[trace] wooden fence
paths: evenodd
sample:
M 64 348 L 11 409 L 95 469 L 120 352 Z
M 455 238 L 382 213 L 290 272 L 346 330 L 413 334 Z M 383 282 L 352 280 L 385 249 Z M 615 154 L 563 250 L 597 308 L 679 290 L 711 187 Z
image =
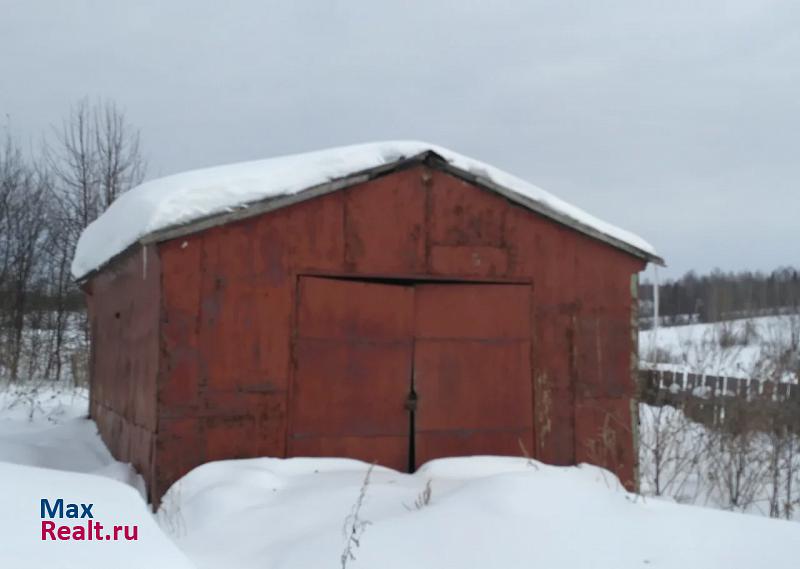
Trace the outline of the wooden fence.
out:
M 642 402 L 655 406 L 670 405 L 682 409 L 689 418 L 709 426 L 734 429 L 753 428 L 764 430 L 787 427 L 800 432 L 800 385 L 757 380 L 688 373 L 642 369 L 639 374 L 640 397 Z

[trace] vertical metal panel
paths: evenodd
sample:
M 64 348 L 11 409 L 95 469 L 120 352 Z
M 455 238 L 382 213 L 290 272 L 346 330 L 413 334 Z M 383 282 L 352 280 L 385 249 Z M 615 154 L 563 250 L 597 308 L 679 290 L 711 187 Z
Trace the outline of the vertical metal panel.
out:
M 403 408 L 410 387 L 411 367 L 411 338 L 395 342 L 385 342 L 367 337 L 359 338 L 344 335 L 319 338 L 301 336 L 296 339 L 295 355 L 297 368 L 292 389 L 291 424 L 293 441 L 309 437 L 334 436 L 356 436 L 367 437 L 384 435 L 408 437 L 409 425 Z M 290 453 L 296 454 L 296 443 L 291 443 Z
M 157 505 L 163 495 L 175 481 L 203 462 L 205 458 L 202 451 L 203 439 L 199 428 L 200 420 L 196 415 L 189 415 L 178 417 L 159 417 L 159 428 L 156 439 L 154 458 L 155 462 L 154 475 L 148 483 L 152 503 Z
M 407 468 L 409 451 L 409 419 L 404 403 L 408 394 L 411 374 L 413 299 L 413 289 L 409 287 L 342 280 L 302 277 L 299 283 L 297 329 L 295 356 L 296 367 L 291 390 L 289 456 L 349 456 L 403 470 Z
M 418 400 L 415 421 L 415 458 L 418 465 L 435 458 L 465 454 L 522 454 L 521 448 L 533 449 L 533 407 L 530 352 L 530 288 L 524 285 L 443 284 L 416 286 L 415 315 L 414 386 Z
M 499 247 L 504 246 L 504 231 L 506 214 L 509 208 L 503 198 L 474 186 L 464 181 L 434 170 L 431 174 L 430 195 L 430 222 L 429 231 L 431 243 L 437 245 L 485 245 Z
M 200 355 L 198 343 L 199 311 L 201 300 L 201 292 L 197 277 L 201 268 L 202 238 L 191 236 L 184 239 L 166 243 L 160 247 L 159 253 L 167 269 L 168 278 L 162 280 L 162 305 L 167 316 L 161 323 L 162 357 L 160 374 L 162 378 L 169 375 L 170 381 L 159 381 L 159 404 L 168 408 L 196 405 L 199 397 Z
M 410 342 L 413 323 L 412 309 L 413 293 L 411 287 L 388 284 L 384 285 L 370 282 L 325 278 L 300 277 L 298 287 L 299 291 L 297 325 L 298 338 L 348 340 L 356 342 L 368 341 L 406 344 Z
M 201 412 L 198 427 L 203 442 L 202 449 L 202 459 L 206 461 L 257 456 L 274 456 L 276 449 L 281 449 L 286 435 L 284 426 L 286 417 L 285 394 L 281 392 L 230 390 L 215 391 L 207 390 L 204 395 L 205 405 Z
M 630 398 L 593 398 L 578 400 L 576 407 L 576 462 L 588 462 L 608 469 L 615 473 L 626 488 L 633 489 L 635 482 L 636 449 L 632 446 L 633 434 L 631 430 L 631 415 Z
M 530 285 L 449 283 L 445 284 L 420 284 L 416 286 L 416 310 L 414 326 L 417 339 L 447 339 L 510 340 L 530 340 L 529 308 L 530 304 Z
M 575 329 L 581 302 L 576 292 L 578 244 L 568 230 L 524 209 L 511 207 L 506 214 L 505 239 L 509 250 L 512 276 L 531 278 L 534 284 L 535 300 L 532 319 L 534 395 L 536 406 L 536 443 L 534 453 L 537 458 L 556 464 L 571 464 L 575 462 L 574 433 L 576 388 L 579 381 L 579 371 L 575 346 Z
M 346 212 L 344 207 L 345 195 L 338 193 L 328 195 L 267 214 L 247 221 L 255 226 L 255 239 L 252 263 L 253 275 L 259 282 L 272 287 L 281 287 L 287 279 L 293 279 L 297 271 L 318 270 L 342 271 L 345 252 L 345 224 Z
M 153 440 L 156 429 L 156 382 L 159 352 L 158 337 L 159 291 L 159 260 L 154 247 L 148 247 L 146 263 L 142 248 L 119 261 L 115 266 L 107 269 L 93 277 L 90 286 L 92 293 L 90 308 L 93 350 L 90 373 L 92 377 L 91 414 L 96 421 L 101 436 L 111 452 L 119 460 L 132 463 L 147 481 L 151 478 L 151 461 Z
M 425 234 L 426 212 L 426 195 L 423 189 L 419 168 L 396 173 L 349 189 L 345 192 L 345 225 L 346 263 L 349 270 L 364 273 L 424 273 L 426 265 L 426 245 Z

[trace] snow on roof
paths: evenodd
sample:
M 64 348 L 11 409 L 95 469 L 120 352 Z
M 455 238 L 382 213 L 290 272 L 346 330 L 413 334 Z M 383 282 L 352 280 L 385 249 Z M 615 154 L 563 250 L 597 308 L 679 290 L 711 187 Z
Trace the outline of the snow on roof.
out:
M 484 163 L 432 144 L 414 141 L 391 141 L 355 145 L 190 171 L 146 182 L 119 197 L 103 214 L 85 229 L 79 240 L 71 268 L 73 276 L 78 279 L 97 269 L 138 241 L 156 232 L 184 225 L 203 218 L 248 207 L 254 203 L 276 197 L 294 195 L 316 186 L 360 172 L 400 161 L 432 151 L 440 156 L 455 168 L 502 188 L 520 199 L 520 203 L 531 208 L 552 212 L 580 227 L 593 230 L 641 253 L 642 257 L 659 260 L 653 247 L 638 236 L 607 223 L 523 180 Z

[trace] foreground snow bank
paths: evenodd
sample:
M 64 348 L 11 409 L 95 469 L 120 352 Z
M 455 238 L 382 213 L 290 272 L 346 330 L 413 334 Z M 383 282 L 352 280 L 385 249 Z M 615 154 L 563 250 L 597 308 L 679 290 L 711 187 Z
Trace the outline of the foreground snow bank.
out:
M 609 472 L 590 466 L 562 468 L 514 458 L 472 457 L 433 461 L 412 475 L 375 467 L 365 488 L 364 482 L 369 466 L 359 461 L 336 459 L 257 459 L 211 463 L 195 469 L 170 489 L 158 514 L 164 528 L 171 532 L 180 547 L 201 568 L 298 568 L 339 566 L 360 491 L 365 491 L 363 504 L 357 515 L 362 532 L 348 567 L 413 568 L 518 567 L 677 567 L 723 566 L 730 569 L 758 566 L 796 567 L 796 545 L 800 540 L 800 525 L 640 498 L 624 491 Z M 429 500 L 424 495 L 430 483 Z
M 193 566 L 162 532 L 142 497 L 143 482 L 131 466 L 114 460 L 98 435 L 95 423 L 86 418 L 88 407 L 86 390 L 62 389 L 55 386 L 21 384 L 0 389 L 0 568 L 19 569 L 49 567 L 90 569 L 95 568 L 182 568 Z M 65 503 L 92 504 L 93 521 L 103 524 L 102 537 L 116 525 L 136 527 L 137 540 L 119 540 L 42 540 L 41 500 L 46 499 L 53 506 L 60 497 Z M 45 518 L 52 523 L 86 528 L 89 519 Z
M 140 495 L 130 486 L 98 476 L 18 465 L 0 462 L 0 503 L 2 507 L 0 518 L 0 567 L 18 569 L 50 567 L 85 569 L 113 567 L 117 569 L 167 568 L 174 569 L 188 568 L 193 566 L 161 531 Z M 60 497 L 65 503 L 92 504 L 93 522 L 103 523 L 104 531 L 115 524 L 136 526 L 137 540 L 101 541 L 94 540 L 42 541 L 40 502 L 44 498 L 54 503 Z M 85 527 L 87 519 L 54 519 L 54 523 Z

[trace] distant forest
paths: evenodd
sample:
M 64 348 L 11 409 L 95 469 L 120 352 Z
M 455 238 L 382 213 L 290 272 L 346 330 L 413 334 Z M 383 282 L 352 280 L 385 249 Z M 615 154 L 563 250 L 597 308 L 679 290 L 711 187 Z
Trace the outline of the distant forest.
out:
M 709 274 L 701 275 L 691 271 L 678 279 L 661 282 L 659 288 L 659 304 L 660 324 L 668 326 L 697 322 L 714 322 L 739 318 L 795 312 L 800 308 L 800 271 L 793 267 L 781 267 L 769 273 L 747 271 L 735 272 L 726 272 L 716 269 Z M 639 286 L 640 310 L 640 325 L 645 328 L 652 325 L 654 288 L 652 282 L 644 279 Z

